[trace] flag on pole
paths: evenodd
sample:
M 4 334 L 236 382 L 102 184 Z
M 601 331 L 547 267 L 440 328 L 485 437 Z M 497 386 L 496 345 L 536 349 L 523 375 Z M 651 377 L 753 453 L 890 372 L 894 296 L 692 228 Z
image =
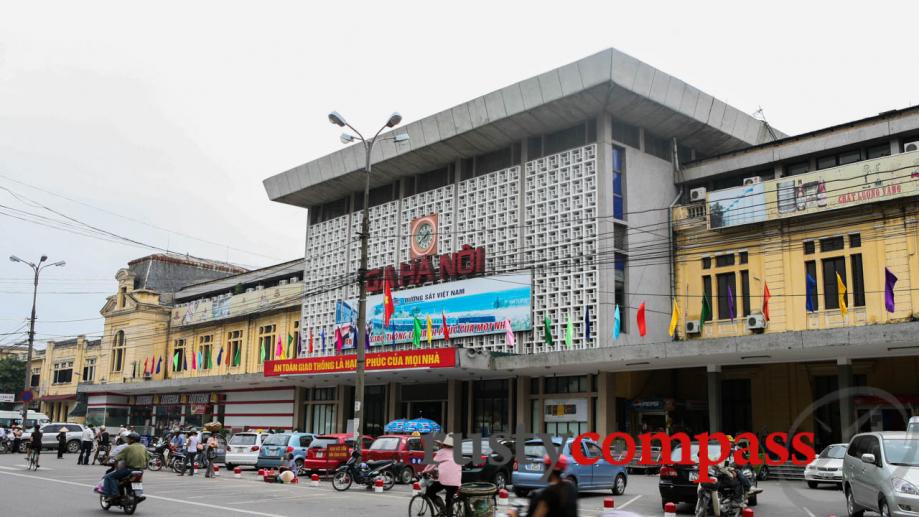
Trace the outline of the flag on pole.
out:
M 390 326 L 390 320 L 394 312 L 394 304 L 392 298 L 391 288 L 388 276 L 384 281 L 384 298 L 383 302 L 384 308 L 384 328 Z
M 817 311 L 817 282 L 815 278 L 808 273 L 806 276 L 806 310 L 809 312 L 813 312 Z
M 433 325 L 431 317 L 427 314 L 426 320 L 427 328 L 426 326 L 428 344 L 430 345 L 432 344 L 433 336 Z
M 837 271 L 836 275 L 838 295 L 838 303 L 840 312 L 843 317 L 847 316 L 847 291 L 846 286 L 842 280 L 838 272 Z
M 218 366 L 222 363 L 224 349 L 222 345 L 221 348 L 218 354 L 217 360 L 216 362 Z
M 175 372 L 179 370 L 179 352 L 175 350 L 173 358 L 173 371 Z
M 299 335 L 298 335 L 298 341 L 296 345 L 296 354 L 298 358 L 302 353 L 303 343 L 305 336 Z
M 506 344 L 509 348 L 515 346 L 515 337 L 510 320 L 507 317 L 504 322 L 504 326 L 506 333 Z
M 266 350 L 270 345 L 270 343 L 260 343 L 259 346 L 259 354 L 260 362 L 264 362 L 266 358 Z
M 188 370 L 187 353 L 187 352 L 183 350 L 182 357 L 182 369 L 184 370 Z
M 450 340 L 450 337 L 448 325 L 446 317 L 443 311 L 442 312 L 442 323 L 444 339 L 446 340 Z
M 284 352 L 282 344 L 282 340 L 280 335 L 279 333 L 277 340 L 274 358 L 277 359 L 283 359 L 284 357 Z
M 413 316 L 413 343 L 415 347 L 420 347 L 421 343 L 422 327 L 421 320 L 417 316 Z
M 162 356 L 157 360 L 155 373 L 158 374 L 159 374 L 161 370 Z
M 197 367 L 197 363 L 198 365 L 197 359 L 200 353 L 201 352 L 193 352 L 192 356 L 192 360 L 191 369 L 196 371 Z
M 291 346 L 293 342 L 293 336 L 290 334 L 288 334 L 287 339 L 287 345 L 285 357 L 287 359 L 288 359 L 294 356 L 291 355 Z
M 574 331 L 570 316 L 568 314 L 567 319 L 565 337 L 565 343 L 567 347 L 571 347 L 573 343 L 573 335 Z
M 644 337 L 646 333 L 645 303 L 646 302 L 642 302 L 639 306 L 637 313 L 637 323 L 639 331 L 640 336 Z
M 621 331 L 621 320 L 620 309 L 617 303 L 615 306 L 613 318 L 613 325 L 612 336 L 614 341 L 618 339 L 620 335 Z
M 239 366 L 241 362 L 241 350 L 242 346 L 238 345 L 236 349 L 236 352 L 233 359 L 233 366 Z
M 705 322 L 711 317 L 712 313 L 710 304 L 707 295 L 703 294 L 702 299 L 702 304 L 700 316 L 700 334 L 704 328 Z
M 343 346 L 343 337 L 341 331 L 339 327 L 336 327 L 335 332 L 336 346 L 336 350 L 339 354 L 342 350 Z
M 727 285 L 727 302 L 729 313 L 729 319 L 733 322 L 735 318 L 735 297 L 732 290 L 731 285 Z
M 584 332 L 585 342 L 590 342 L 591 338 L 591 323 L 589 310 L 589 306 L 585 306 L 584 319 L 584 323 L 585 327 Z
M 762 310 L 765 320 L 768 321 L 770 320 L 769 309 L 768 303 L 771 296 L 771 294 L 768 288 L 768 286 L 764 281 L 763 299 Z
M 885 307 L 888 312 L 895 312 L 894 286 L 899 279 L 889 270 L 891 269 L 885 267 Z
M 308 349 L 308 353 L 311 354 L 313 353 L 313 342 L 314 344 L 313 337 L 313 331 L 314 330 L 310 329 L 309 338 Z
M 552 328 L 552 323 L 547 313 L 544 317 L 544 342 L 548 345 L 553 345 Z
M 324 329 L 322 329 L 320 333 L 322 351 L 324 351 L 326 346 L 326 335 Z
M 674 298 L 672 304 L 673 302 L 672 314 L 670 323 L 668 331 L 670 336 L 674 336 L 681 314 L 678 303 Z

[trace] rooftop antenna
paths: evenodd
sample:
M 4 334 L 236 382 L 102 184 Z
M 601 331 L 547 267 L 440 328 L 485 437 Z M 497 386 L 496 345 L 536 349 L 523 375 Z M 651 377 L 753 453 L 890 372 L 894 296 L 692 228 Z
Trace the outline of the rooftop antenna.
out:
M 757 111 L 753 113 L 754 118 L 762 121 L 765 127 L 772 139 L 772 141 L 778 140 L 778 137 L 766 118 L 764 113 L 764 109 L 760 106 Z

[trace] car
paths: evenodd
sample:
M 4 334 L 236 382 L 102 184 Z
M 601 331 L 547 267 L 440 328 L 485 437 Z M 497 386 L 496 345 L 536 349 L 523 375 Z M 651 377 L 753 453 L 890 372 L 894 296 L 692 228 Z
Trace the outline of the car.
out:
M 257 463 L 260 447 L 265 438 L 269 437 L 269 433 L 245 432 L 241 432 L 233 435 L 228 442 L 225 459 L 226 469 L 231 470 L 238 466 L 250 466 L 254 467 Z
M 886 517 L 903 517 L 919 515 L 919 434 L 901 432 L 872 432 L 855 435 L 850 442 L 843 461 L 843 487 L 849 517 L 861 517 L 866 510 L 877 512 Z
M 66 445 L 68 453 L 77 453 L 80 451 L 82 434 L 86 427 L 80 424 L 72 423 L 49 423 L 40 427 L 42 434 L 42 449 L 56 449 L 58 445 L 57 435 L 63 427 L 67 429 L 67 438 Z M 22 439 L 24 442 L 31 439 L 32 430 L 25 430 L 22 435 Z
M 663 508 L 668 502 L 678 503 L 688 503 L 694 507 L 697 501 L 697 482 L 699 470 L 698 461 L 700 444 L 696 442 L 691 442 L 689 451 L 692 464 L 680 464 L 684 452 L 681 444 L 676 444 L 671 451 L 670 458 L 662 458 L 663 462 L 659 474 L 659 492 L 661 496 L 661 503 Z M 708 458 L 717 458 L 721 456 L 721 445 L 717 443 L 708 443 Z M 748 506 L 757 506 L 757 495 L 748 498 Z M 752 469 L 748 470 L 753 485 L 757 486 L 757 481 Z
M 595 490 L 610 490 L 614 496 L 624 494 L 628 481 L 628 474 L 625 466 L 608 463 L 604 458 L 600 447 L 596 442 L 584 439 L 582 445 L 584 454 L 587 458 L 596 459 L 596 463 L 589 465 L 582 465 L 572 460 L 563 474 L 577 486 L 579 492 Z M 531 490 L 545 487 L 547 483 L 543 479 L 545 469 L 543 459 L 547 452 L 541 439 L 525 441 L 524 448 L 525 457 L 516 459 L 513 465 L 512 482 L 515 494 L 524 498 Z M 557 447 L 561 446 L 561 453 L 571 458 L 571 449 L 574 439 L 570 438 L 563 443 L 561 438 L 555 437 L 552 443 Z
M 492 450 L 488 439 L 481 440 L 479 457 L 473 457 L 473 441 L 468 439 L 462 441 L 461 450 L 463 457 L 473 460 L 462 467 L 462 483 L 477 482 L 486 482 L 494 484 L 500 489 L 507 488 L 511 480 L 514 457 L 514 442 L 505 440 L 501 441 L 511 452 L 511 456 L 504 458 Z
M 366 460 L 371 461 L 382 461 L 386 460 L 395 462 L 395 472 L 397 481 L 404 484 L 412 483 L 413 479 L 424 469 L 424 448 L 421 435 L 388 434 L 377 437 L 366 452 Z
M 841 443 L 827 446 L 817 457 L 806 466 L 804 473 L 804 477 L 809 488 L 817 488 L 820 483 L 829 483 L 841 487 L 842 483 L 842 467 L 848 444 Z
M 914 416 L 909 419 L 907 427 L 907 432 L 915 433 L 919 433 L 919 416 Z
M 342 433 L 338 434 L 329 434 L 317 436 L 308 447 L 306 456 L 303 466 L 307 471 L 322 472 L 332 472 L 347 461 L 354 449 L 355 443 L 352 434 Z M 328 445 L 343 445 L 347 446 L 347 455 L 344 457 L 331 458 L 328 453 Z M 369 449 L 373 441 L 373 437 L 365 435 L 362 439 L 362 450 Z
M 312 433 L 284 432 L 285 433 L 270 434 L 261 444 L 256 464 L 256 468 L 277 468 L 288 464 L 287 454 L 293 454 L 298 467 L 302 467 L 304 463 L 307 449 L 314 439 L 316 435 Z

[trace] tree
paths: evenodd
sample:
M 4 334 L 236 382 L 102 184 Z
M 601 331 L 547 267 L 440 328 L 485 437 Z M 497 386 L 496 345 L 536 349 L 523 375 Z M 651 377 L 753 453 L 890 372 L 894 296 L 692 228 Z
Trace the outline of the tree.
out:
M 26 366 L 24 361 L 9 356 L 0 359 L 0 393 L 10 393 L 19 394 L 22 390 Z M 13 403 L 2 403 L 5 409 L 13 409 Z

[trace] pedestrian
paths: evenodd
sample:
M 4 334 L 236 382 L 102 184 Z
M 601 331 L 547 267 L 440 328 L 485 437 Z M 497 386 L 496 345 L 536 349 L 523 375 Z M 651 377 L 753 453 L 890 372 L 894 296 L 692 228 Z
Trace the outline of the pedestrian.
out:
M 213 477 L 213 461 L 216 459 L 217 455 L 218 442 L 213 432 L 208 439 L 201 455 L 202 457 L 202 463 L 205 469 L 205 477 L 209 478 Z
M 186 455 L 185 460 L 185 469 L 191 477 L 194 475 L 194 466 L 200 443 L 196 431 L 192 430 L 188 432 L 188 438 L 186 439 L 185 446 Z M 184 472 L 178 475 L 183 476 Z
M 12 432 L 13 437 L 12 452 L 17 453 L 21 452 L 22 432 L 21 426 L 15 425 Z
M 81 446 L 77 464 L 85 465 L 89 465 L 90 456 L 92 455 L 93 443 L 95 436 L 94 427 L 91 425 L 84 429 L 81 435 Z
M 56 437 L 58 442 L 57 455 L 57 459 L 62 459 L 64 453 L 66 449 L 68 428 L 66 426 L 62 426 L 59 432 Z

